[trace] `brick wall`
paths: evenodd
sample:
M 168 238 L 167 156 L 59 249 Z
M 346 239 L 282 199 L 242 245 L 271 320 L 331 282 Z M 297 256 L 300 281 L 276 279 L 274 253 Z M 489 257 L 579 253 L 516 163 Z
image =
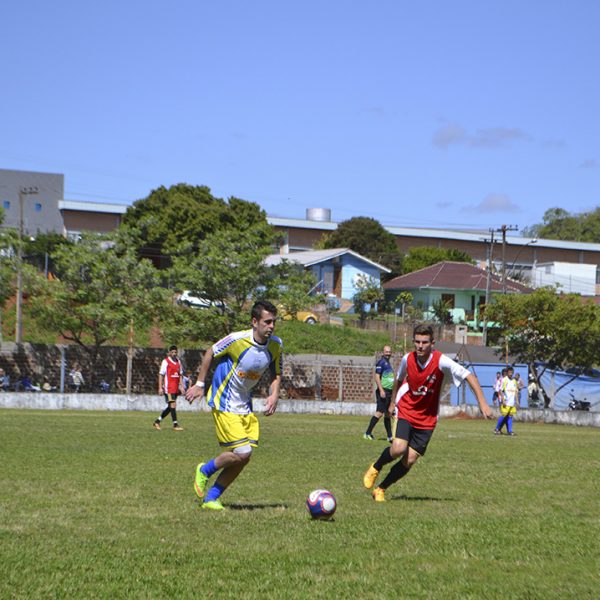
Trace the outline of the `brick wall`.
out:
M 320 400 L 354 402 L 374 402 L 374 368 L 377 357 L 306 355 L 285 355 L 281 392 L 281 399 Z M 42 382 L 45 376 L 51 385 L 59 387 L 62 360 L 64 355 L 65 377 L 75 361 L 80 364 L 86 384 L 82 391 L 98 391 L 98 384 L 102 378 L 110 383 L 112 391 L 117 391 L 116 384 L 119 379 L 123 387 L 126 379 L 127 347 L 102 347 L 97 369 L 92 374 L 89 358 L 81 348 L 72 345 L 56 346 L 36 344 L 25 344 L 3 343 L 0 350 L 0 365 L 10 377 L 12 384 L 22 375 L 28 375 L 33 381 Z M 159 366 L 166 353 L 161 349 L 141 348 L 135 350 L 132 365 L 132 393 L 156 393 Z M 180 355 L 184 368 L 193 376 L 201 363 L 203 351 L 199 350 L 181 349 Z M 259 382 L 255 396 L 267 396 L 269 376 L 267 371 Z M 392 363 L 397 364 L 400 357 L 395 357 Z M 65 391 L 69 391 L 67 387 L 65 379 Z

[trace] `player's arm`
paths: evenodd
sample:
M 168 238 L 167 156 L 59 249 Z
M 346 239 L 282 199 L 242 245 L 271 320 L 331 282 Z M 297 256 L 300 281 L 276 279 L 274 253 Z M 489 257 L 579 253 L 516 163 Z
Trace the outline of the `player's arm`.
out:
M 158 394 L 160 395 L 164 393 L 164 376 L 162 372 L 159 372 L 158 379 Z
M 375 380 L 379 393 L 381 397 L 385 397 L 385 391 L 382 385 L 381 380 L 381 374 L 376 371 L 375 374 Z
M 491 418 L 493 415 L 492 410 L 489 405 L 488 405 L 478 380 L 475 374 L 471 373 L 466 377 L 466 381 L 475 395 L 481 412 L 486 419 Z
M 264 415 L 269 416 L 273 414 L 276 410 L 279 398 L 280 389 L 281 383 L 281 374 L 276 374 L 273 379 L 270 386 L 270 395 L 267 397 L 265 406 Z
M 388 407 L 388 414 L 392 417 L 395 408 L 398 391 L 403 381 L 406 376 L 406 361 L 404 356 L 401 362 L 400 367 L 395 375 L 392 389 L 392 393 L 390 403 Z
M 196 383 L 190 386 L 185 395 L 185 397 L 190 404 L 197 398 L 201 398 L 205 393 L 205 382 L 213 357 L 213 350 L 211 345 L 205 352 L 198 375 Z

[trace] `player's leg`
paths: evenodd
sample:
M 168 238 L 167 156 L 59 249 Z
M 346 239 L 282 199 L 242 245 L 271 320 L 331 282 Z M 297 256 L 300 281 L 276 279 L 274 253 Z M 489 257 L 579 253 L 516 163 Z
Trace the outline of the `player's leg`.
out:
M 396 435 L 392 442 L 391 446 L 385 448 L 377 460 L 368 468 L 363 477 L 363 485 L 368 489 L 372 488 L 380 472 L 385 465 L 390 463 L 403 455 L 406 451 L 408 444 L 410 425 L 407 421 L 400 419 L 397 424 Z
M 497 434 L 501 434 L 501 430 L 505 423 L 507 414 L 504 406 L 501 406 L 500 411 L 501 415 L 498 419 L 496 427 L 494 433 Z
M 390 405 L 391 400 L 392 390 L 386 390 L 385 401 L 385 407 L 383 411 L 384 415 L 384 426 L 386 430 L 387 438 L 390 443 L 393 441 L 392 424 L 392 420 L 389 414 L 388 409 Z
M 410 447 L 409 446 L 408 450 L 402 458 L 393 465 L 388 474 L 378 487 L 385 491 L 393 484 L 406 475 L 421 455 L 417 451 Z
M 386 477 L 378 487 L 373 490 L 372 494 L 375 501 L 380 502 L 385 501 L 385 492 L 389 487 L 407 474 L 419 458 L 425 454 L 429 442 L 433 434 L 433 430 L 416 429 L 407 424 L 409 429 L 404 425 L 400 428 L 400 435 L 405 435 L 408 437 L 407 448 L 405 448 L 401 459 L 393 465 Z M 395 444 L 398 439 L 394 439 Z
M 367 428 L 363 435 L 364 439 L 373 440 L 374 438 L 372 434 L 374 428 L 377 424 L 381 418 L 382 413 L 377 410 L 371 418 Z
M 513 415 L 516 414 L 516 409 L 513 407 L 511 407 L 508 414 L 507 413 L 506 419 L 507 429 L 508 435 L 514 435 L 513 428 Z
M 165 401 L 167 404 L 165 408 L 159 416 L 154 422 L 153 425 L 155 429 L 160 429 L 160 424 L 163 419 L 167 417 L 171 410 L 170 399 L 169 394 L 165 394 L 164 397 L 165 397 Z
M 184 429 L 178 424 L 176 409 L 176 402 L 177 394 L 170 394 L 171 401 L 169 403 L 170 408 L 170 412 L 172 420 L 173 426 L 174 431 L 180 431 Z
M 239 475 L 249 461 L 253 448 L 258 445 L 259 429 L 258 421 L 254 414 L 242 415 L 221 412 L 213 409 L 213 416 L 220 445 L 229 449 L 207 463 L 202 463 L 197 466 L 194 487 L 197 495 L 204 500 L 203 508 L 221 509 L 220 496 Z M 204 494 L 209 478 L 219 471 L 221 471 L 214 485 Z

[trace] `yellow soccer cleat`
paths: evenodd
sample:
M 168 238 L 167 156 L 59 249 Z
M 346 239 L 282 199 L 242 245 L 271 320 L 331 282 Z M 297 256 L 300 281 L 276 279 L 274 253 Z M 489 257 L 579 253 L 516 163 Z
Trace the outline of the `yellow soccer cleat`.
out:
M 204 497 L 205 490 L 208 482 L 209 478 L 202 473 L 201 469 L 205 463 L 201 463 L 197 465 L 196 469 L 194 485 L 194 489 L 197 496 L 201 499 Z
M 375 502 L 385 502 L 385 490 L 379 487 L 376 487 L 372 492 L 372 496 Z
M 363 477 L 363 483 L 364 487 L 368 489 L 372 488 L 379 474 L 378 470 L 374 468 L 374 465 L 371 465 L 366 472 Z
M 153 427 L 157 430 L 161 430 L 161 426 L 159 422 L 157 421 L 156 420 L 153 424 Z
M 173 427 L 173 431 L 182 431 L 185 429 L 179 425 L 174 425 Z
M 217 510 L 225 510 L 225 508 L 221 503 L 219 500 L 214 500 L 212 501 L 204 502 L 202 505 L 202 509 Z

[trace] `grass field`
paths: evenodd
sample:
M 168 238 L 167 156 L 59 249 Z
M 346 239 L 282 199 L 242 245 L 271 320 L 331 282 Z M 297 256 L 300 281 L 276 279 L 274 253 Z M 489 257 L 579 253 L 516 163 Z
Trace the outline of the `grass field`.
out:
M 516 423 L 517 437 L 493 436 L 490 421 L 441 420 L 426 456 L 403 481 L 389 490 L 387 503 L 375 504 L 361 485 L 363 471 L 385 446 L 385 441 L 367 442 L 361 438 L 367 418 L 279 414 L 261 421 L 261 446 L 245 471 L 223 499 L 229 510 L 217 513 L 199 510 L 191 485 L 195 463 L 217 453 L 210 415 L 181 415 L 185 432 L 153 431 L 151 414 L 0 410 L 0 598 L 598 598 L 600 591 L 600 541 L 599 514 L 600 432 L 595 429 Z M 331 489 L 338 499 L 338 511 L 333 522 L 310 521 L 304 506 L 307 492 L 320 487 Z

